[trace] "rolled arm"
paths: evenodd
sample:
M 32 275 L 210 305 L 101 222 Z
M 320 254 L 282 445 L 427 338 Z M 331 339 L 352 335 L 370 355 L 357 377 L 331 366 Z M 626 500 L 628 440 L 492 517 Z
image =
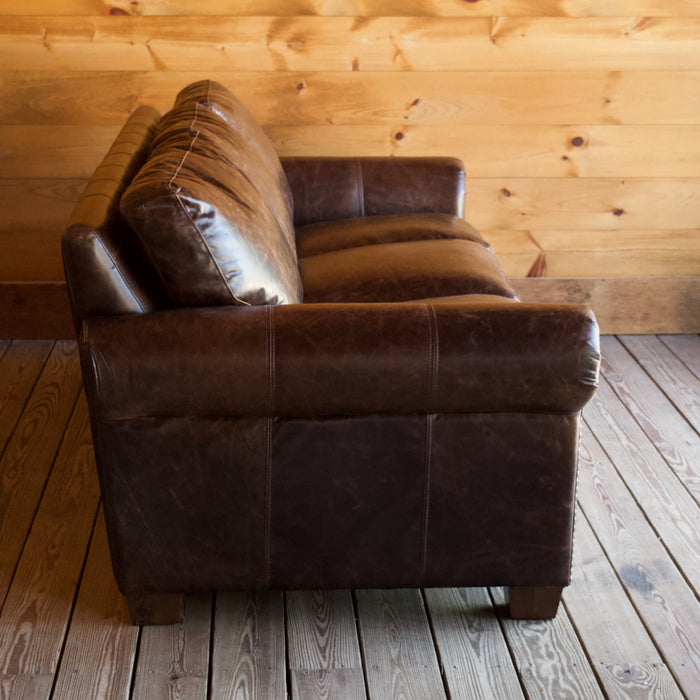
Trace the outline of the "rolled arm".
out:
M 464 218 L 465 175 L 463 163 L 459 159 L 434 157 L 418 158 L 282 158 L 282 164 L 290 186 L 294 203 L 294 222 L 297 226 L 316 222 L 382 214 L 443 213 Z
M 576 413 L 592 395 L 598 376 L 598 329 L 591 313 L 578 306 L 464 302 L 460 304 L 308 304 L 271 307 L 220 307 L 212 309 L 178 309 L 133 316 L 95 318 L 84 321 L 80 341 L 86 389 L 94 417 L 113 420 L 147 416 L 184 415 L 236 415 L 292 417 L 336 415 L 537 411 L 555 413 Z

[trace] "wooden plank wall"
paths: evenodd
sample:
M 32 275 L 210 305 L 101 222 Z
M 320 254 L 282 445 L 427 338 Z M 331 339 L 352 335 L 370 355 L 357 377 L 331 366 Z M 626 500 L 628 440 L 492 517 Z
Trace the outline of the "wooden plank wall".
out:
M 0 336 L 5 328 L 28 336 L 71 326 L 45 309 L 66 308 L 58 239 L 77 195 L 130 111 L 143 102 L 167 110 L 181 86 L 207 76 L 228 85 L 254 112 L 282 155 L 450 155 L 463 158 L 468 170 L 467 216 L 492 244 L 508 275 L 515 279 L 523 298 L 576 298 L 593 304 L 606 332 L 699 332 L 700 320 L 700 2 L 690 0 L 220 0 L 3 0 L 0 10 L 0 266 Z

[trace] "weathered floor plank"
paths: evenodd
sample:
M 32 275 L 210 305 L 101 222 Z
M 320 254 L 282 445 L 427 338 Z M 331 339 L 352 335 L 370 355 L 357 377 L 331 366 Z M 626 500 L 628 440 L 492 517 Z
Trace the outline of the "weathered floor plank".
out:
M 660 341 L 670 349 L 686 366 L 699 380 L 700 378 L 700 335 L 664 335 L 658 337 Z
M 74 343 L 61 342 L 56 344 L 47 361 L 24 408 L 0 461 L 0 608 L 7 593 L 12 574 L 21 552 L 48 477 L 80 389 L 80 382 L 77 353 Z
M 637 361 L 654 379 L 673 402 L 683 413 L 688 421 L 700 432 L 700 379 L 692 372 L 655 336 L 621 336 L 620 339 L 627 349 L 633 354 Z
M 443 671 L 451 700 L 477 698 L 507 698 L 514 700 L 525 697 L 487 589 L 483 588 L 447 588 L 443 589 L 425 589 L 424 593 L 431 625 L 435 638 Z
M 679 700 L 684 697 L 626 595 L 587 521 L 582 517 L 578 517 L 573 584 L 564 590 L 564 602 L 608 698 L 632 698 L 647 697 L 662 700 Z
M 223 700 L 249 700 L 255 698 L 285 698 L 287 694 L 284 605 L 282 592 L 239 593 L 219 593 L 216 597 L 215 625 L 211 687 L 211 697 Z
M 74 597 L 96 515 L 99 497 L 97 479 L 85 400 L 82 396 L 73 414 L 29 537 L 0 617 L 0 686 L 5 698 L 16 700 L 40 700 L 50 695 L 73 605 Z
M 211 595 L 185 596 L 184 618 L 180 624 L 143 627 L 134 680 L 134 697 L 153 700 L 176 698 L 186 698 L 190 700 L 207 700 L 209 666 L 211 611 Z
M 618 340 L 612 337 L 602 338 L 602 368 L 604 376 L 666 461 L 700 505 L 700 436 L 676 409 L 667 397 Z
M 365 590 L 357 591 L 359 625 L 370 700 L 381 700 L 385 698 L 427 700 L 443 700 L 446 696 L 423 602 L 419 591 L 415 589 L 399 589 L 395 590 Z
M 700 592 L 700 547 L 698 505 L 663 459 L 647 436 L 616 395 L 608 383 L 603 378 L 596 394 L 584 411 L 585 420 L 605 449 L 607 454 L 671 554 L 694 586 L 696 594 Z
M 336 698 L 361 699 L 366 697 L 360 650 L 357 637 L 354 608 L 350 591 L 290 591 L 286 595 L 287 613 L 288 652 L 292 696 L 302 698 Z
M 2 454 L 39 373 L 53 344 L 52 341 L 40 340 L 36 341 L 26 340 L 5 341 L 0 341 L 0 455 Z
M 657 647 L 665 650 L 667 664 L 679 685 L 690 697 L 697 688 L 700 677 L 700 640 L 694 638 L 700 628 L 700 606 L 691 588 L 673 563 L 637 504 L 617 474 L 602 448 L 584 425 L 579 468 L 578 499 L 587 518 L 595 524 L 596 536 Z
M 103 513 L 100 510 L 90 545 L 88 558 L 62 656 L 55 689 L 52 695 L 52 700 L 73 700 L 77 698 L 98 698 L 105 700 L 128 700 L 131 687 L 131 680 L 139 636 L 139 628 L 130 624 L 128 611 L 125 600 L 117 588 L 112 572 Z
M 506 613 L 506 598 L 504 589 L 493 588 L 491 594 L 501 612 L 500 620 L 522 684 L 529 700 L 557 698 L 564 698 L 593 700 L 604 697 L 595 674 L 589 664 L 585 650 L 577 636 L 566 610 L 561 606 L 556 618 L 550 621 L 510 619 Z

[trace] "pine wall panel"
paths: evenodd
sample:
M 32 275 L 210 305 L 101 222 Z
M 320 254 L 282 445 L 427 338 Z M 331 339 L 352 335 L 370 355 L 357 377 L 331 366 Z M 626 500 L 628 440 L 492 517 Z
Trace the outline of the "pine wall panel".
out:
M 686 307 L 675 319 L 638 310 L 616 308 L 613 318 L 630 317 L 629 331 L 700 331 L 700 301 L 696 297 L 700 272 L 700 3 L 695 0 L 248 0 L 233 3 L 222 0 L 3 0 L 0 11 L 0 284 L 10 289 L 14 306 L 31 283 L 62 294 L 59 237 L 76 197 L 128 114 L 141 103 L 167 110 L 181 86 L 207 76 L 226 84 L 249 106 L 283 155 L 451 155 L 464 159 L 468 174 L 467 215 L 492 243 L 509 276 L 542 278 L 540 286 L 521 285 L 533 299 L 573 287 L 553 278 L 576 279 L 602 319 L 621 284 L 665 290 Z

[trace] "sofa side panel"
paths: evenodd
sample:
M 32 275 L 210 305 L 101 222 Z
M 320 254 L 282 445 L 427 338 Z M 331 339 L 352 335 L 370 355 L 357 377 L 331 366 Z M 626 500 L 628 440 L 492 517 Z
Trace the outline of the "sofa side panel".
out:
M 429 514 L 426 535 L 426 561 L 423 586 L 455 585 L 564 586 L 570 582 L 580 415 L 525 414 L 504 414 L 442 415 L 434 420 L 430 471 Z
M 266 565 L 269 419 L 233 419 L 185 417 L 173 418 L 153 417 L 122 421 L 93 421 L 92 428 L 114 573 L 123 593 L 184 593 L 195 590 L 253 589 L 266 586 L 268 579 Z

